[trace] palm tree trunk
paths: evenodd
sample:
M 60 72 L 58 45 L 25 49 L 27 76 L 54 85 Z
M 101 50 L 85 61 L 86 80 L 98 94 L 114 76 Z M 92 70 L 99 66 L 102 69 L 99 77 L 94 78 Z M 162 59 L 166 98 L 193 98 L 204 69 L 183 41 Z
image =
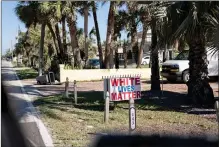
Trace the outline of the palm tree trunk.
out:
M 41 36 L 40 43 L 39 58 L 39 74 L 38 72 L 39 76 L 42 76 L 44 71 L 43 70 L 44 61 L 43 60 L 43 56 L 44 44 L 45 30 L 46 23 L 43 22 L 41 25 Z
M 63 47 L 61 39 L 60 34 L 58 23 L 56 23 L 55 26 L 55 30 L 56 36 L 58 43 L 58 45 L 60 53 L 61 60 L 60 60 L 61 62 L 63 58 L 63 54 L 64 52 Z
M 143 55 L 143 50 L 145 43 L 146 36 L 147 34 L 147 30 L 148 28 L 146 24 L 143 24 L 143 31 L 141 43 L 140 47 L 139 51 L 140 50 L 138 53 L 138 59 L 137 68 L 140 68 L 141 66 L 142 59 Z
M 66 36 L 66 21 L 65 23 L 66 18 L 67 17 L 63 16 L 61 22 L 62 20 L 62 30 L 63 42 L 64 52 L 65 56 L 67 53 L 67 49 Z
M 96 31 L 97 43 L 99 55 L 100 68 L 103 69 L 104 68 L 103 55 L 102 49 L 100 36 L 98 23 L 97 18 L 96 9 L 95 5 L 95 1 L 91 2 L 93 3 L 92 9 L 93 13 L 93 17 Z
M 125 41 L 124 42 L 123 46 L 123 50 L 124 62 L 124 68 L 127 68 L 127 45 Z
M 107 33 L 106 40 L 105 55 L 105 65 L 106 69 L 109 69 L 110 67 L 110 52 L 112 37 L 114 30 L 114 18 L 115 12 L 114 8 L 115 10 L 114 6 L 115 8 L 115 3 L 114 1 L 110 1 L 110 5 L 108 17 Z
M 151 29 L 152 31 L 152 36 L 151 53 L 151 58 L 152 62 L 151 73 L 152 73 L 151 78 L 151 90 L 154 91 L 159 91 L 161 90 L 160 85 L 160 79 L 158 57 L 158 50 L 156 46 L 157 46 L 157 40 L 156 25 L 156 21 L 153 17 L 152 19 Z
M 88 35 L 88 7 L 89 6 L 85 5 L 84 14 L 84 29 L 85 43 L 84 41 L 85 45 L 85 67 L 86 67 L 88 59 L 88 37 L 87 39 Z
M 137 62 L 138 58 L 137 60 L 138 52 L 138 47 L 137 32 L 137 27 L 135 23 L 136 22 L 132 22 L 135 24 L 132 24 L 131 33 L 131 42 L 132 50 L 134 57 L 135 58 L 133 58 L 136 64 L 137 64 Z
M 78 41 L 76 35 L 77 28 L 76 27 L 76 21 L 75 19 L 74 21 L 72 16 L 68 16 L 67 18 L 67 22 L 69 27 L 70 32 L 71 44 L 73 52 L 74 58 L 74 66 L 79 68 L 80 70 L 82 67 L 80 54 L 80 50 L 78 45 Z
M 214 103 L 214 96 L 213 91 L 208 81 L 208 67 L 207 54 L 205 48 L 205 41 L 203 35 L 201 35 L 202 31 L 201 32 L 201 28 L 197 27 L 193 36 L 191 40 L 187 40 L 190 49 L 189 50 L 189 67 L 190 79 L 187 83 L 188 89 L 188 96 L 190 96 L 195 104 L 202 105 L 211 105 L 211 107 Z
M 54 44 L 57 54 L 58 56 L 60 52 L 56 41 L 56 36 L 54 31 L 50 22 L 48 22 L 47 25 L 51 33 L 53 40 Z

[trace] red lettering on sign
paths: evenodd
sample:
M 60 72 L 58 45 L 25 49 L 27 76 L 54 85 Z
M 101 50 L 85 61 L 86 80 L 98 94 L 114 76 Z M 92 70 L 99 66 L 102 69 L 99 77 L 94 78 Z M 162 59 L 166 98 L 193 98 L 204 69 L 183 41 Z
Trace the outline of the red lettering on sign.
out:
M 134 82 L 135 78 L 130 78 L 131 84 L 132 85 L 134 85 Z
M 138 77 L 136 78 L 135 79 L 135 85 L 140 85 L 140 78 Z
M 135 99 L 136 97 L 136 92 L 132 92 L 132 98 Z
M 122 100 L 122 94 L 120 93 L 118 93 L 118 100 Z
M 117 100 L 117 94 L 115 93 L 111 93 L 111 96 L 112 100 Z
M 141 92 L 139 91 L 137 91 L 137 98 L 141 98 Z
M 124 80 L 122 79 L 118 80 L 120 81 L 120 86 L 123 86 L 124 84 Z
M 128 98 L 129 100 L 131 97 L 131 92 L 127 92 Z
M 111 79 L 111 82 L 112 86 L 118 86 L 119 80 L 117 79 Z

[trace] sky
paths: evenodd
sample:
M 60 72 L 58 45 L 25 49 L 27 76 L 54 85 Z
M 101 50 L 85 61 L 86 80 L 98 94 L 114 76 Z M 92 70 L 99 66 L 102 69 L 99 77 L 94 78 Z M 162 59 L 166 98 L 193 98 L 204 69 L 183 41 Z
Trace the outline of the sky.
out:
M 25 31 L 26 30 L 25 26 L 18 18 L 15 14 L 14 9 L 16 7 L 17 1 L 2 1 L 2 54 L 5 54 L 6 50 L 10 48 L 11 48 L 11 42 L 12 40 L 12 45 L 13 47 L 16 42 L 15 38 L 16 36 L 18 31 L 18 27 L 20 27 L 21 31 Z M 99 5 L 97 13 L 97 17 L 99 25 L 99 29 L 101 40 L 102 41 L 106 40 L 107 24 L 108 15 L 109 7 L 109 3 L 106 3 L 106 4 L 102 6 L 101 4 Z M 91 13 L 90 17 L 89 15 L 88 24 L 88 31 L 90 31 L 94 26 L 94 22 L 92 12 Z M 78 14 L 77 25 L 80 28 L 84 28 L 84 18 Z M 121 39 L 124 39 L 126 35 L 125 32 L 122 32 L 122 36 Z

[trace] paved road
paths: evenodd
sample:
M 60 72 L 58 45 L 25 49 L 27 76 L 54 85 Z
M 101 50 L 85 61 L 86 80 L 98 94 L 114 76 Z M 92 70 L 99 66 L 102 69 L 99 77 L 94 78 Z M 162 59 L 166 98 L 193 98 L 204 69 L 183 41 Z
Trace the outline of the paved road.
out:
M 39 118 L 38 114 L 33 106 L 31 102 L 31 97 L 26 92 L 25 94 L 25 90 L 22 85 L 22 84 L 18 78 L 15 71 L 14 70 L 11 63 L 6 61 L 2 61 L 2 79 L 7 95 L 8 93 L 9 104 L 13 112 L 15 112 L 16 117 L 19 122 L 19 123 L 28 143 L 32 146 L 42 147 L 43 146 L 53 146 L 52 144 L 52 140 L 47 131 L 47 130 L 40 119 Z

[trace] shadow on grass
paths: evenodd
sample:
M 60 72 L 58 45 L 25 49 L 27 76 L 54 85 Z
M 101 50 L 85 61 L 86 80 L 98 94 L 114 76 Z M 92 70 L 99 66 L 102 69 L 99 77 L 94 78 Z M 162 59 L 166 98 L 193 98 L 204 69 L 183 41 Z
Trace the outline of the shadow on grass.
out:
M 16 70 L 18 76 L 21 80 L 24 79 L 32 79 L 37 77 L 38 75 L 37 71 L 36 71 L 33 69 L 23 69 L 21 70 Z
M 154 93 L 153 94 L 148 91 L 144 91 L 143 94 L 142 99 L 138 100 L 135 100 L 135 104 L 136 108 L 140 110 L 161 111 L 169 111 L 182 112 L 192 114 L 198 114 L 196 115 L 203 114 L 213 114 L 216 112 L 212 109 L 195 108 L 193 105 L 192 106 L 186 94 L 179 93 L 168 91 L 164 91 L 162 97 L 158 94 Z M 74 96 L 75 95 L 70 95 L 70 98 L 65 98 L 61 95 L 51 96 L 52 97 L 43 98 L 36 100 L 33 104 L 36 106 L 42 105 L 46 105 L 50 108 L 53 109 L 57 109 L 61 111 L 68 111 L 68 108 L 72 108 L 73 107 L 79 109 L 94 111 L 104 111 L 104 105 L 103 92 L 99 91 L 79 91 L 78 94 L 77 105 L 75 105 Z M 128 101 L 120 101 L 122 102 L 110 103 L 110 110 L 114 110 L 116 108 L 124 109 L 128 109 L 129 105 Z
M 50 109 L 48 108 L 50 107 L 46 108 L 44 107 L 40 109 L 41 112 L 45 115 L 46 115 L 51 118 L 59 120 L 62 120 L 62 117 L 61 117 L 55 113 Z

